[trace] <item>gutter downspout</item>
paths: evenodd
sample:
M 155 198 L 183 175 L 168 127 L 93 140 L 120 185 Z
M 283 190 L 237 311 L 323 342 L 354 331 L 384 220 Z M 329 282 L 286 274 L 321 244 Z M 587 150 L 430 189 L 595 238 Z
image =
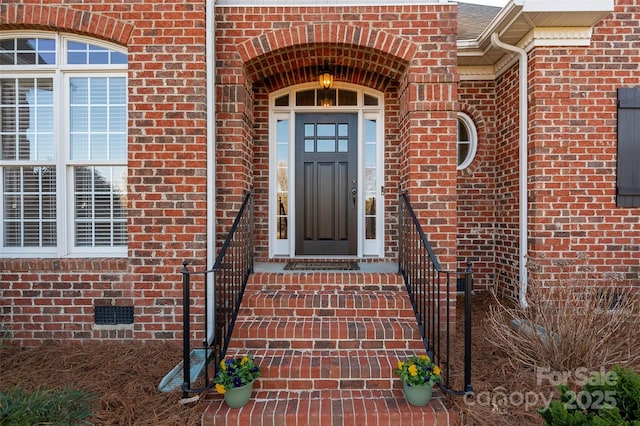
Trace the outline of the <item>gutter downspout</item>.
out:
M 519 54 L 519 274 L 520 278 L 519 289 L 519 301 L 522 308 L 528 308 L 526 297 L 528 278 L 528 271 L 526 265 L 528 246 L 527 248 L 528 230 L 528 193 L 527 188 L 528 174 L 527 165 L 528 131 L 527 127 L 528 121 L 527 99 L 528 87 L 527 77 L 528 69 L 528 60 L 526 51 L 521 48 L 504 43 L 499 38 L 497 33 L 493 33 L 491 37 L 491 41 L 494 46 L 502 49 Z
M 206 67 L 206 104 L 207 166 L 207 193 L 206 197 L 207 211 L 207 261 L 208 269 L 213 267 L 216 255 L 215 250 L 215 225 L 216 213 L 215 192 L 216 186 L 215 167 L 216 163 L 215 150 L 216 131 L 215 126 L 215 23 L 214 15 L 215 11 L 215 0 L 206 0 L 206 43 L 205 47 Z M 213 341 L 215 331 L 214 322 L 215 316 L 213 298 L 213 274 L 207 274 L 207 292 L 212 302 L 204 301 L 207 308 L 207 338 L 209 342 Z

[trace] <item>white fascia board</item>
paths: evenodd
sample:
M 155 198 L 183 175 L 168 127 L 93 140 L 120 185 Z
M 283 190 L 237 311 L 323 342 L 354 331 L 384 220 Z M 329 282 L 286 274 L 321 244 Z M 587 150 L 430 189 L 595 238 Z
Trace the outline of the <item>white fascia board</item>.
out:
M 565 27 L 559 28 L 535 28 L 526 35 L 517 46 L 529 52 L 536 47 L 582 47 L 589 46 L 591 42 L 592 29 L 589 27 L 579 27 L 575 28 Z M 494 66 L 494 73 L 497 78 L 517 62 L 517 56 L 511 53 L 503 56 Z
M 216 6 L 223 7 L 233 6 L 236 7 L 257 7 L 261 6 L 280 7 L 314 7 L 337 6 L 393 6 L 434 4 L 443 4 L 454 3 L 453 1 L 445 0 L 401 0 L 396 2 L 388 0 L 249 0 L 216 0 Z
M 485 65 L 483 66 L 459 66 L 457 69 L 459 76 L 460 81 L 477 81 L 481 80 L 490 81 L 495 80 L 496 76 L 494 70 L 494 66 L 490 65 Z
M 593 33 L 592 27 L 556 27 L 552 28 L 535 28 L 526 35 L 518 45 L 527 51 L 529 51 L 535 47 L 585 47 L 591 45 L 591 37 Z
M 511 52 L 506 53 L 494 66 L 494 71 L 496 78 L 500 76 L 514 65 L 518 63 L 518 55 Z
M 523 12 L 599 12 L 599 11 L 606 12 L 614 10 L 614 0 L 537 0 L 522 0 Z

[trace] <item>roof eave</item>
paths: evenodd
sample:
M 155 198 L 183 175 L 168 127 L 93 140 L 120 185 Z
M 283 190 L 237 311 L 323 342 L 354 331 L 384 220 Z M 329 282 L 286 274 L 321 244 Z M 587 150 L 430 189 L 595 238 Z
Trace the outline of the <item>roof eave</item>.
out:
M 496 32 L 503 42 L 527 49 L 537 46 L 547 45 L 552 46 L 569 46 L 584 45 L 590 41 L 591 28 L 614 9 L 614 0 L 586 0 L 579 2 L 572 0 L 511 0 L 496 16 L 479 36 L 473 40 L 457 40 L 458 64 L 463 70 L 468 71 L 475 66 L 482 67 L 482 75 L 486 76 L 486 66 L 495 67 L 494 78 L 503 72 L 511 54 L 491 46 L 491 35 Z M 466 78 L 461 73 L 461 78 Z

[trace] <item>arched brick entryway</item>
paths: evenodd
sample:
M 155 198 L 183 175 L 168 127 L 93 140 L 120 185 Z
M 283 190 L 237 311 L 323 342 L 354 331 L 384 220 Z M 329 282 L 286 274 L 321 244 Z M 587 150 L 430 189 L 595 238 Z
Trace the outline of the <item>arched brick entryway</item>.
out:
M 455 39 L 437 36 L 430 22 L 412 23 L 412 32 L 422 33 L 422 37 L 403 37 L 403 32 L 385 20 L 389 16 L 372 14 L 368 22 L 359 21 L 360 13 L 350 21 L 339 14 L 318 24 L 318 15 L 310 23 L 300 22 L 310 18 L 314 8 L 304 8 L 299 16 L 278 15 L 278 22 L 265 23 L 262 31 L 239 30 L 242 25 L 221 21 L 226 12 L 233 13 L 234 8 L 220 8 L 217 42 L 217 78 L 218 170 L 236 172 L 218 174 L 218 199 L 233 200 L 239 199 L 244 188 L 256 186 L 256 233 L 258 258 L 266 256 L 267 226 L 266 212 L 268 181 L 268 94 L 275 90 L 298 84 L 316 81 L 319 69 L 328 63 L 337 80 L 372 88 L 384 92 L 385 110 L 385 157 L 387 164 L 385 174 L 385 210 L 388 217 L 395 217 L 396 192 L 399 185 L 411 192 L 418 204 L 417 213 L 436 226 L 433 239 L 449 261 L 455 262 L 455 112 Z M 394 223 L 391 219 L 385 231 L 388 235 L 386 256 L 393 258 L 395 252 Z M 450 54 L 434 50 L 451 47 Z M 375 28 L 371 23 L 376 15 L 380 19 Z M 219 207 L 218 218 L 226 217 Z M 430 45 L 421 40 L 432 40 Z M 240 37 L 240 33 L 252 35 Z

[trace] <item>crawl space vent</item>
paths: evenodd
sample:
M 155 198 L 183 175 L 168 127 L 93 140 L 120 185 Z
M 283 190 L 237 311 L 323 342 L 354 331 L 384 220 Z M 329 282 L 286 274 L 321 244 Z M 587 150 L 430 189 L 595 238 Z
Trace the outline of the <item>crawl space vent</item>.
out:
M 133 324 L 134 310 L 133 306 L 95 306 L 95 325 L 110 325 L 129 324 Z

